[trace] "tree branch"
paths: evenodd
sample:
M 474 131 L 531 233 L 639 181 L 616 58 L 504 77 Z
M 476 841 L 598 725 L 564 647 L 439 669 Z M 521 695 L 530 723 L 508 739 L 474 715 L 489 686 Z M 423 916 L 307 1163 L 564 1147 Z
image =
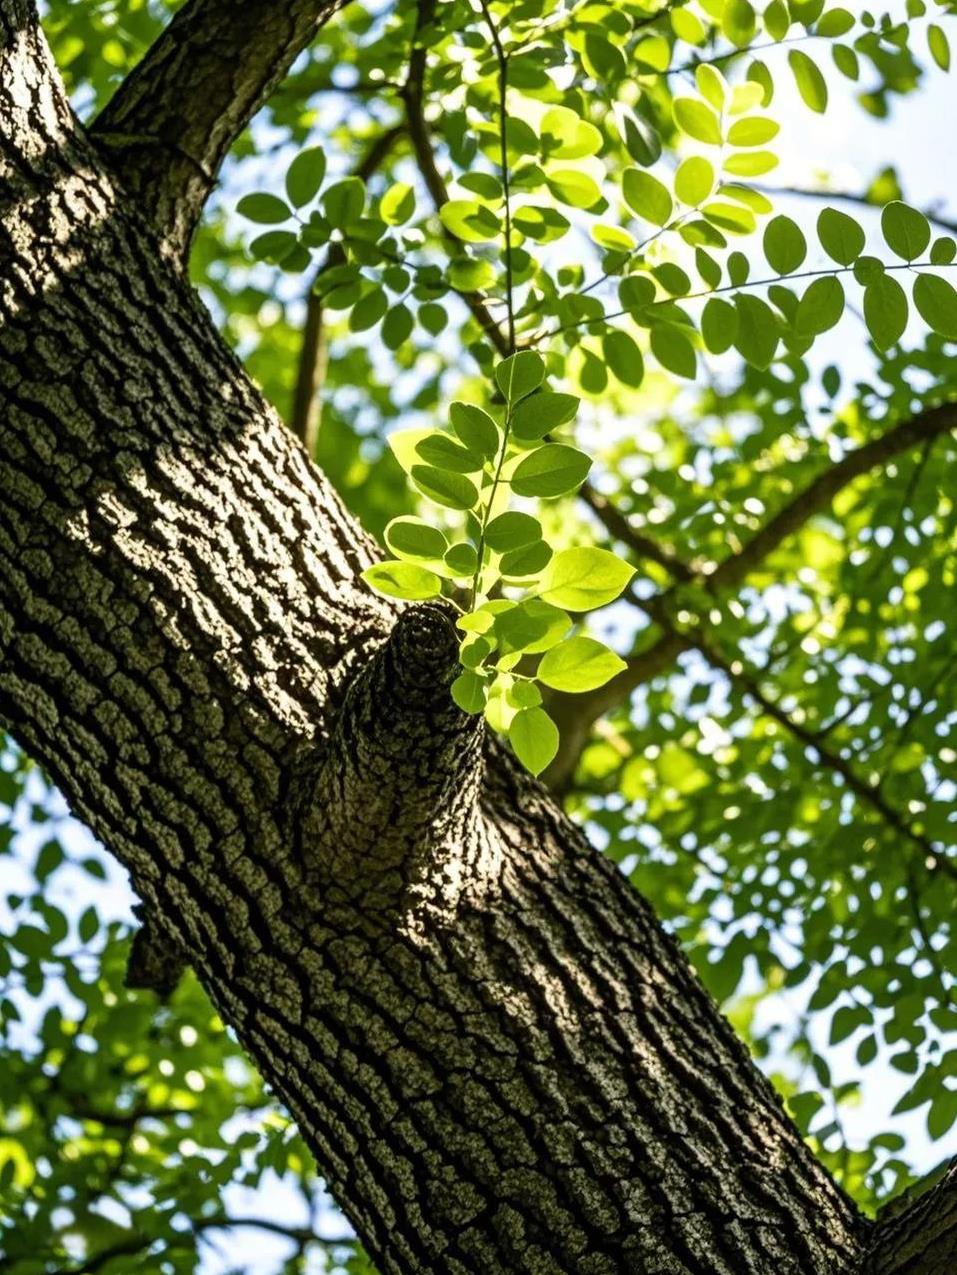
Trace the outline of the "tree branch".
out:
M 425 75 L 427 63 L 427 48 L 421 40 L 422 31 L 434 21 L 437 0 L 418 0 L 417 17 L 406 82 L 400 93 L 405 109 L 408 132 L 417 166 L 437 213 L 449 200 L 448 190 L 436 164 L 429 127 L 425 115 Z M 492 315 L 481 293 L 456 290 L 499 354 L 505 357 L 509 352 L 509 340 Z M 443 224 L 442 235 L 454 252 L 462 249 L 463 242 Z
M 864 206 L 879 212 L 881 206 L 870 198 L 867 192 L 837 191 L 821 188 L 756 184 L 754 188 L 771 196 L 783 195 L 822 200 L 832 200 Z M 944 217 L 926 207 L 923 212 L 928 221 L 951 234 L 957 234 L 957 222 Z
M 957 1262 L 957 1159 L 931 1188 L 921 1192 L 903 1211 L 898 1207 L 885 1219 L 884 1215 L 879 1216 L 861 1275 L 941 1275 L 954 1269 Z
M 761 564 L 783 541 L 830 505 L 838 493 L 851 482 L 919 443 L 945 434 L 957 427 L 957 403 L 947 403 L 922 411 L 848 454 L 817 477 L 777 513 L 739 552 L 730 555 L 709 573 L 698 573 L 683 562 L 673 572 L 677 581 L 698 584 L 714 593 L 740 584 L 748 574 Z M 563 738 L 558 754 L 546 773 L 546 781 L 557 791 L 563 791 L 571 780 L 579 756 L 594 722 L 626 699 L 639 686 L 661 673 L 672 661 L 692 644 L 687 637 L 664 625 L 665 631 L 643 650 L 628 659 L 626 668 L 608 683 L 587 695 L 555 697 L 549 705 Z M 666 616 L 673 590 L 669 589 L 650 599 L 632 599 L 659 623 Z M 626 540 L 618 519 L 602 519 L 614 536 L 632 548 L 632 528 Z M 664 552 L 654 558 L 666 566 Z M 634 551 L 649 556 L 644 545 Z
M 191 0 L 174 17 L 93 124 L 90 130 L 141 207 L 150 211 L 165 250 L 181 263 L 185 262 L 191 237 L 228 150 L 322 25 L 335 13 L 344 0 Z
M 326 360 L 325 320 L 322 299 L 316 289 L 316 284 L 321 274 L 342 259 L 341 244 L 331 244 L 309 290 L 298 363 L 290 427 L 304 445 L 310 457 L 315 457 L 320 416 L 318 394 L 325 376 Z M 377 170 L 404 130 L 400 124 L 378 134 L 354 170 L 354 176 L 365 182 Z
M 822 767 L 841 777 L 849 790 L 866 806 L 875 812 L 885 824 L 919 849 L 928 866 L 942 871 L 957 881 L 957 866 L 939 852 L 928 838 L 912 826 L 897 809 L 888 802 L 879 783 L 872 783 L 857 773 L 853 765 L 839 752 L 827 746 L 822 732 L 815 732 L 802 725 L 762 690 L 757 675 L 741 667 L 735 667 L 703 637 L 696 637 L 688 642 L 757 705 L 763 713 L 785 729 L 806 748 L 815 751 Z

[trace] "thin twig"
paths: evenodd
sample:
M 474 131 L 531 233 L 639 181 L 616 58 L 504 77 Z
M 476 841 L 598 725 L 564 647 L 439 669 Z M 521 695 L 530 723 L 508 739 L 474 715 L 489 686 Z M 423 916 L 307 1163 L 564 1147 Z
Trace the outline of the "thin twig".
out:
M 315 456 L 320 418 L 318 396 L 325 376 L 326 352 L 324 307 L 315 285 L 320 275 L 344 257 L 341 245 L 333 244 L 329 248 L 314 278 L 307 297 L 305 322 L 303 328 L 290 423 L 291 430 L 302 442 L 310 456 Z M 378 169 L 404 130 L 402 125 L 396 125 L 377 136 L 354 170 L 354 175 L 365 182 Z

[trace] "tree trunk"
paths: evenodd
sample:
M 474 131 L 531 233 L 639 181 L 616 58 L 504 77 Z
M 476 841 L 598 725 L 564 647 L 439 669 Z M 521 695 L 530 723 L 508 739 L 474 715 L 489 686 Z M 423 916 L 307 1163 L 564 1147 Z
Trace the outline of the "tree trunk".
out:
M 375 551 L 221 341 L 154 231 L 70 113 L 26 4 L 0 1 L 0 715 L 25 748 L 47 768 L 78 814 L 128 869 L 147 910 L 146 939 L 165 970 L 187 959 L 269 1083 L 293 1111 L 335 1196 L 383 1272 L 659 1272 L 663 1275 L 835 1275 L 860 1269 L 865 1225 L 802 1143 L 780 1104 L 645 904 L 525 774 L 450 702 L 455 632 L 440 606 L 399 611 L 370 593 L 357 577 Z

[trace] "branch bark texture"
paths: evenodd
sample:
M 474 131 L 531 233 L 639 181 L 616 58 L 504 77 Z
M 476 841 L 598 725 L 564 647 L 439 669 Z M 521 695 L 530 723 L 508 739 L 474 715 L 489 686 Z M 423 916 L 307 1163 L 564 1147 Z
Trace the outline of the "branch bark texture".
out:
M 177 259 L 184 261 L 193 232 L 228 150 L 323 24 L 340 8 L 343 0 L 188 0 L 93 124 L 93 135 L 111 160 L 129 194 L 147 209 L 164 246 Z

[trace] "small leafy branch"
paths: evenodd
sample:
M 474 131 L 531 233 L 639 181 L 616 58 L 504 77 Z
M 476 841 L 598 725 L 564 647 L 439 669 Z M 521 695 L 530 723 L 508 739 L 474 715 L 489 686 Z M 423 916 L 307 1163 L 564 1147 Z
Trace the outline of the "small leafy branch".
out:
M 865 225 L 828 206 L 817 219 L 817 245 L 754 184 L 776 168 L 779 124 L 768 112 L 783 67 L 810 112 L 828 110 L 828 81 L 806 44 L 830 44 L 836 72 L 854 82 L 869 61 L 890 93 L 912 82 L 911 25 L 825 6 L 824 0 L 772 0 L 760 13 L 746 0 L 662 7 L 584 5 L 560 13 L 546 0 L 510 7 L 479 0 L 476 6 L 419 6 L 410 39 L 404 101 L 412 150 L 435 208 L 420 210 L 414 183 L 395 180 L 376 195 L 355 175 L 327 182 L 326 154 L 317 146 L 299 153 L 287 171 L 285 198 L 265 191 L 242 198 L 238 211 L 267 229 L 250 244 L 253 257 L 291 272 L 305 270 L 317 249 L 334 246 L 315 284 L 325 312 L 347 315 L 351 334 L 378 329 L 384 346 L 411 365 L 417 333 L 429 343 L 445 340 L 451 305 L 464 300 L 477 325 L 464 329 L 488 390 L 482 402 L 452 402 L 446 428 L 400 431 L 389 438 L 396 458 L 422 496 L 460 520 L 461 536 L 416 516 L 393 519 L 384 535 L 393 557 L 365 574 L 380 592 L 412 601 L 447 596 L 460 608 L 462 673 L 453 692 L 463 709 L 485 715 L 532 771 L 544 770 L 558 749 L 558 733 L 543 705 L 542 693 L 596 690 L 625 667 L 614 651 L 573 627 L 573 618 L 618 598 L 634 572 L 614 554 L 544 530 L 536 503 L 570 498 L 585 484 L 593 460 L 575 446 L 576 386 L 596 400 L 616 384 L 625 397 L 643 389 L 650 361 L 675 381 L 696 379 L 702 356 L 735 355 L 760 372 L 780 358 L 801 357 L 843 318 L 849 281 L 861 288 L 861 317 L 878 352 L 886 352 L 904 336 L 912 305 L 898 274 L 911 273 L 913 309 L 934 332 L 957 340 L 957 292 L 940 272 L 954 265 L 957 242 L 934 237 L 925 215 L 897 199 L 886 203 L 880 220 L 884 253 L 868 252 Z M 951 47 L 940 25 L 929 22 L 925 32 L 930 57 L 947 70 Z M 570 244 L 587 244 L 599 263 L 593 273 L 567 260 Z M 430 85 L 449 107 L 431 124 L 425 114 Z M 785 45 L 780 68 L 750 55 Z M 767 272 L 746 253 L 758 236 Z M 924 0 L 909 0 L 908 19 L 924 17 Z M 450 191 L 439 171 L 438 154 L 454 175 Z M 669 169 L 663 136 L 679 161 Z
M 468 538 L 449 544 L 443 532 L 418 517 L 399 517 L 389 524 L 384 537 L 395 558 L 367 569 L 363 578 L 383 594 L 410 600 L 425 600 L 447 594 L 461 602 L 462 672 L 452 687 L 455 700 L 468 713 L 483 713 L 492 727 L 507 736 L 520 760 L 535 774 L 546 768 L 558 749 L 558 731 L 542 705 L 541 685 L 565 693 L 597 689 L 625 667 L 623 660 L 598 639 L 580 634 L 568 636 L 573 624 L 568 611 L 587 612 L 617 599 L 635 570 L 611 552 L 595 547 L 574 547 L 555 552 L 546 539 L 539 519 L 511 506 L 511 497 L 548 501 L 573 494 L 587 477 L 591 459 L 567 442 L 555 441 L 558 431 L 573 421 L 579 399 L 544 388 L 545 362 L 535 351 L 521 351 L 498 363 L 493 379 L 503 403 L 497 419 L 477 405 L 454 401 L 450 409 L 450 429 L 403 430 L 391 438 L 394 453 L 420 491 L 437 504 L 466 514 Z

